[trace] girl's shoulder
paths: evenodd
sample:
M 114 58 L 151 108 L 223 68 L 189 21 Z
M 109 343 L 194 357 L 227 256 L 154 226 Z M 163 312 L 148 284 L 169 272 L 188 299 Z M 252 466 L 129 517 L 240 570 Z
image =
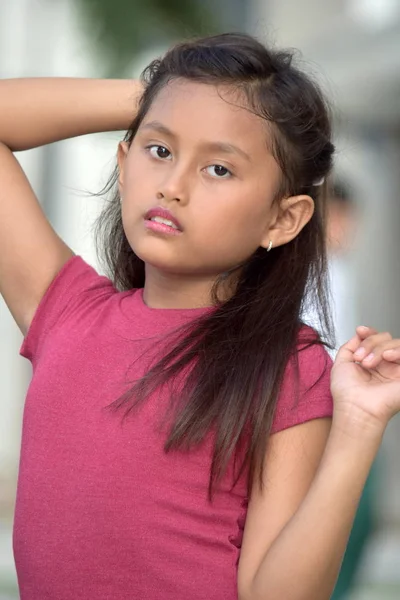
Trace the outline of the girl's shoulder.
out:
M 304 326 L 300 330 L 295 351 L 288 362 L 285 371 L 277 403 L 272 433 L 276 432 L 301 423 L 317 418 L 331 417 L 333 412 L 333 402 L 330 387 L 330 378 L 333 362 L 328 352 L 320 340 L 319 334 L 312 327 Z
M 68 328 L 68 320 L 75 321 L 85 316 L 85 318 L 98 309 L 99 305 L 116 292 L 111 280 L 100 274 L 81 257 L 75 255 L 66 263 L 53 280 L 37 308 L 20 350 L 20 354 L 32 361 L 39 351 L 43 342 L 54 328 L 62 323 Z

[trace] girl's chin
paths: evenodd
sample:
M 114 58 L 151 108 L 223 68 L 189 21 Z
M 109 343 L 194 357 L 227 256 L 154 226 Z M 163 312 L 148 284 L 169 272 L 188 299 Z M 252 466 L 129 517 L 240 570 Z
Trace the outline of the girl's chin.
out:
M 157 244 L 158 240 L 143 239 L 145 240 L 136 240 L 134 244 L 130 244 L 133 251 L 145 264 L 146 269 L 155 270 L 169 275 L 198 278 L 215 278 L 226 269 L 222 265 L 220 271 L 216 272 L 218 268 L 213 262 L 211 257 L 209 257 L 210 264 L 201 263 L 195 253 L 172 247 L 167 244 Z
M 183 262 L 166 256 L 160 256 L 159 253 L 153 253 L 145 252 L 141 253 L 135 252 L 138 257 L 145 263 L 146 270 L 156 270 L 161 273 L 178 275 L 192 272 L 192 269 L 187 265 L 181 264 Z
M 167 272 L 186 268 L 183 262 L 182 264 L 182 257 L 185 254 L 177 248 L 168 247 L 170 245 L 159 239 L 152 239 L 148 237 L 147 239 L 136 239 L 134 244 L 130 244 L 133 251 L 145 264 L 148 267 Z

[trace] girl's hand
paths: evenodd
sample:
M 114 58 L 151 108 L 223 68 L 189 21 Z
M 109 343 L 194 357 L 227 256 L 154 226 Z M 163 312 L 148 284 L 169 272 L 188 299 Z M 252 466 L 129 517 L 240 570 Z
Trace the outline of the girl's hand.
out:
M 356 335 L 340 348 L 333 366 L 331 378 L 331 390 L 334 401 L 334 420 L 339 422 L 354 433 L 366 428 L 375 428 L 383 433 L 388 422 L 400 409 L 400 339 L 395 339 L 388 333 L 379 333 L 372 328 L 359 326 L 356 330 Z

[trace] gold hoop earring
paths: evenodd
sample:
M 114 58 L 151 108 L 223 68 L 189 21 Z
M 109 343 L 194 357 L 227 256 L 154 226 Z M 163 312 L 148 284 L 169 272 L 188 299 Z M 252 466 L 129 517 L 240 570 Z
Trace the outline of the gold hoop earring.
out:
M 269 252 L 272 248 L 273 243 L 271 239 L 270 241 L 267 249 L 267 252 Z

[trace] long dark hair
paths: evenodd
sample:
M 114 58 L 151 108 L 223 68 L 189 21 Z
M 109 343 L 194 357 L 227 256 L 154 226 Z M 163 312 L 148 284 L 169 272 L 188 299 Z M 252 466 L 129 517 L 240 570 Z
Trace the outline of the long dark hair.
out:
M 320 183 L 331 172 L 333 149 L 329 111 L 318 85 L 295 66 L 292 52 L 269 50 L 250 36 L 239 34 L 224 34 L 179 44 L 148 66 L 142 75 L 144 90 L 138 113 L 125 137 L 125 141 L 131 142 L 158 92 L 172 79 L 180 78 L 213 85 L 226 84 L 245 93 L 249 109 L 269 122 L 271 149 L 282 171 L 281 182 L 275 201 L 299 193 L 311 195 L 315 202 L 315 211 L 311 220 L 292 241 L 269 252 L 260 247 L 243 265 L 233 296 L 223 303 L 218 300 L 219 279 L 213 287 L 214 309 L 188 327 L 170 351 L 156 361 L 147 373 L 110 406 L 113 410 L 126 409 L 125 416 L 157 389 L 176 380 L 179 374 L 185 373 L 185 381 L 179 392 L 179 401 L 174 400 L 174 417 L 165 446 L 166 451 L 179 448 L 189 449 L 201 442 L 211 430 L 215 434 L 209 486 L 210 498 L 216 484 L 224 474 L 231 459 L 236 458 L 238 449 L 245 447 L 238 476 L 248 467 L 249 485 L 257 474 L 261 485 L 265 451 L 283 376 L 289 359 L 296 362 L 302 313 L 306 302 L 313 296 L 317 304 L 324 337 L 310 330 L 302 340 L 302 349 L 316 343 L 332 347 L 333 340 L 326 282 L 325 219 L 326 183 Z M 97 222 L 96 239 L 108 272 L 119 290 L 144 287 L 145 281 L 144 263 L 132 250 L 124 233 L 117 184 L 118 172 L 116 168 L 104 192 L 114 192 Z

